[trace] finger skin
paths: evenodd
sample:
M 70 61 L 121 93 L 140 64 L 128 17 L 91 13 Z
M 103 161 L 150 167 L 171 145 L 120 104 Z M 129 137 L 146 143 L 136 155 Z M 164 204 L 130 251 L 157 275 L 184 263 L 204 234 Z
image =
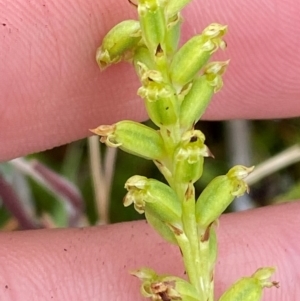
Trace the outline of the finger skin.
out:
M 72 141 L 89 135 L 88 129 L 104 124 L 127 118 L 141 120 L 146 118 L 142 102 L 136 95 L 138 81 L 132 69 L 126 64 L 120 64 L 100 73 L 95 61 L 95 50 L 99 46 L 104 35 L 112 26 L 125 19 L 136 18 L 135 8 L 126 1 L 54 0 L 45 2 L 40 0 L 0 0 L 0 139 L 1 143 L 0 160 L 5 160 L 31 152 L 39 151 Z M 185 40 L 193 34 L 201 32 L 210 22 L 221 22 L 229 25 L 229 32 L 227 37 L 228 49 L 224 54 L 217 54 L 217 58 L 232 59 L 226 76 L 224 89 L 216 95 L 205 117 L 211 119 L 244 118 L 274 118 L 299 116 L 300 78 L 299 72 L 300 62 L 300 16 L 298 12 L 300 8 L 300 2 L 293 0 L 258 0 L 242 2 L 229 0 L 199 1 L 195 0 L 185 10 L 184 36 Z
M 139 294 L 139 280 L 129 275 L 128 271 L 145 266 L 153 268 L 159 273 L 169 273 L 183 276 L 184 271 L 177 247 L 168 245 L 144 222 L 132 222 L 108 226 L 80 229 L 50 230 L 40 230 L 21 232 L 0 233 L 0 289 L 1 301 L 70 300 L 75 301 L 122 300 L 126 301 L 137 300 L 143 300 Z M 221 225 L 218 231 L 219 243 L 219 257 L 216 270 L 216 295 L 218 296 L 239 277 L 251 275 L 258 268 L 264 266 L 277 266 L 277 271 L 273 278 L 280 282 L 280 288 L 265 289 L 264 301 L 278 301 L 299 300 L 300 290 L 297 284 L 300 277 L 300 245 L 297 232 L 300 227 L 300 201 L 290 204 L 274 206 L 245 212 L 225 215 L 221 219 Z

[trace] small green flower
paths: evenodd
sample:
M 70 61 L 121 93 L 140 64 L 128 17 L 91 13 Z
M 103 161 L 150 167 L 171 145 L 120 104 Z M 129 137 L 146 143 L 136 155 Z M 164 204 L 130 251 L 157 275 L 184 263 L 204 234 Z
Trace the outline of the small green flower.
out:
M 248 186 L 244 180 L 243 180 L 247 175 L 251 173 L 254 167 L 248 168 L 244 166 L 238 165 L 230 169 L 226 175 L 219 176 L 213 179 L 206 187 L 202 192 L 198 199 L 196 203 L 196 217 L 198 226 L 205 229 L 218 218 L 233 200 L 236 197 L 243 195 L 246 190 L 248 193 Z
M 174 152 L 174 177 L 175 181 L 179 184 L 183 184 L 194 183 L 201 177 L 203 169 L 204 157 L 212 156 L 208 148 L 204 143 L 205 137 L 201 131 L 197 130 L 190 130 L 185 133 L 182 137 L 181 142 Z
M 207 64 L 204 68 L 204 74 L 195 78 L 190 86 L 189 90 L 185 96 L 180 107 L 180 124 L 182 129 L 188 129 L 192 128 L 197 121 L 201 118 L 207 107 L 214 93 L 219 91 L 223 85 L 222 76 L 225 71 L 228 64 L 228 61 L 224 62 L 214 62 Z
M 140 213 L 148 212 L 160 220 L 164 223 L 174 226 L 180 226 L 181 222 L 181 217 L 182 211 L 180 202 L 176 194 L 171 187 L 154 179 L 149 179 L 145 177 L 136 175 L 128 179 L 125 184 L 125 188 L 129 191 L 128 192 L 125 197 L 123 202 L 124 206 L 128 206 L 133 203 L 136 210 Z
M 219 48 L 224 49 L 226 45 L 222 38 L 227 31 L 227 26 L 215 23 L 214 23 L 205 28 L 201 35 L 195 36 L 185 43 L 177 52 L 174 56 L 170 66 L 170 74 L 172 82 L 175 88 L 180 92 L 183 86 L 192 81 L 195 76 L 200 70 L 207 62 L 213 53 Z
M 111 147 L 118 147 L 123 150 L 134 155 L 142 157 L 146 159 L 156 160 L 160 160 L 164 158 L 166 154 L 165 155 L 164 143 L 162 138 L 159 133 L 155 130 L 142 124 L 132 121 L 125 120 L 119 122 L 112 125 L 102 125 L 95 129 L 91 130 L 94 134 L 101 136 L 100 141 Z
M 141 79 L 144 85 L 138 89 L 138 95 L 144 99 L 146 108 L 149 116 L 152 121 L 159 127 L 164 126 L 168 126 L 176 123 L 178 116 L 178 112 L 179 108 L 177 102 L 177 100 L 174 95 L 174 92 L 171 86 L 163 82 L 163 78 L 160 72 L 152 70 L 148 70 L 143 72 L 142 73 Z
M 109 31 L 104 38 L 101 46 L 97 49 L 96 56 L 96 60 L 100 68 L 104 69 L 111 64 L 119 62 L 122 59 L 127 59 L 131 58 L 133 54 L 132 51 L 138 44 L 141 39 L 140 23 L 135 20 L 127 20 L 118 24 Z
M 158 275 L 152 270 L 147 268 L 143 268 L 138 270 L 130 272 L 131 274 L 137 277 L 142 281 L 141 290 L 141 294 L 145 297 L 150 298 L 154 301 L 200 301 L 199 295 L 195 287 L 185 280 L 178 277 L 166 275 Z
M 245 277 L 239 280 L 228 289 L 221 297 L 218 301 L 257 301 L 261 300 L 263 289 L 265 287 L 269 288 L 274 286 L 278 288 L 278 282 L 274 281 L 270 281 L 269 279 L 276 269 L 268 267 L 266 268 L 261 268 L 254 273 L 251 277 Z

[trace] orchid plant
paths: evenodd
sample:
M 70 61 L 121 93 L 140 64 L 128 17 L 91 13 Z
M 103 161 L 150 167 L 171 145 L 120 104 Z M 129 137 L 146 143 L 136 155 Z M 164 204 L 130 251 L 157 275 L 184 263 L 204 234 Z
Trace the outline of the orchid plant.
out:
M 168 184 L 136 174 L 127 180 L 125 187 L 128 191 L 124 199 L 124 206 L 133 205 L 140 214 L 144 213 L 148 222 L 164 239 L 180 248 L 188 279 L 184 279 L 167 274 L 159 275 L 150 268 L 140 268 L 131 273 L 141 280 L 141 294 L 153 300 L 171 301 L 176 300 L 189 301 L 214 301 L 214 271 L 217 255 L 217 243 L 216 228 L 219 217 L 235 197 L 239 197 L 249 190 L 244 179 L 254 168 L 239 165 L 231 168 L 227 174 L 216 177 L 207 186 L 199 196 L 195 195 L 194 183 L 200 179 L 203 171 L 204 158 L 213 156 L 205 143 L 205 135 L 199 130 L 195 129 L 195 125 L 205 111 L 214 93 L 218 92 L 223 86 L 222 77 L 230 61 L 211 61 L 212 54 L 219 49 L 227 48 L 223 38 L 227 31 L 227 25 L 212 23 L 200 33 L 191 38 L 182 46 L 178 48 L 182 21 L 181 10 L 192 0 L 137 0 L 136 8 L 139 20 L 126 20 L 118 24 L 107 33 L 96 53 L 96 60 L 102 70 L 112 64 L 124 61 L 132 63 L 142 84 L 137 93 L 143 100 L 149 117 L 158 128 L 154 129 L 134 121 L 126 120 L 110 125 L 102 125 L 91 131 L 101 137 L 100 141 L 111 147 L 117 147 L 128 153 L 153 161 L 166 180 Z M 269 280 L 274 271 L 273 267 L 260 268 L 250 276 L 242 278 L 235 283 L 220 297 L 218 301 L 256 301 L 261 300 L 263 288 L 277 286 L 277 282 Z

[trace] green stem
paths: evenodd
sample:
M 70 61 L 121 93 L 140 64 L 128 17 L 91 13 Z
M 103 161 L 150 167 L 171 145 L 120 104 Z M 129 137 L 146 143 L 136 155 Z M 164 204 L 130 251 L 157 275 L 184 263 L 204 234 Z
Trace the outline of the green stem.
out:
M 195 287 L 198 287 L 199 280 L 197 270 L 195 269 L 193 253 L 188 238 L 185 233 L 181 233 L 180 235 L 176 235 L 176 238 L 182 254 L 185 268 L 190 281 Z
M 200 293 L 202 289 L 200 282 L 200 276 L 201 262 L 197 227 L 195 215 L 195 203 L 194 188 L 191 183 L 188 188 L 186 193 L 185 198 L 182 203 L 182 219 L 184 232 L 186 233 L 191 250 L 193 262 L 189 263 L 194 270 L 196 275 L 197 273 L 197 278 L 196 283 L 192 283 Z
M 217 248 L 216 237 L 213 229 L 207 229 L 199 234 L 199 245 L 201 261 L 199 273 L 200 273 L 200 280 L 202 288 L 205 292 L 205 296 L 207 301 L 214 301 L 214 283 L 213 279 L 214 273 L 214 268 L 216 260 Z

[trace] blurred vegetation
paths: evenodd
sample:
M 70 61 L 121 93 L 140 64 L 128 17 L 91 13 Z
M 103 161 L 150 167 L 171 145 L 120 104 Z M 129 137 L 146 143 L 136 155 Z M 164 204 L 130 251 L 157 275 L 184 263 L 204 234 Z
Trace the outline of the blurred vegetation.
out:
M 81 196 L 84 204 L 84 210 L 76 225 L 96 225 L 99 219 L 91 175 L 87 139 L 76 142 L 26 157 L 26 160 L 37 160 L 62 177 L 73 183 Z M 9 163 L 0 163 L 0 174 L 7 184 L 11 185 L 23 207 L 35 221 L 43 221 L 37 227 L 63 227 L 70 226 L 70 213 L 81 209 L 76 204 L 65 200 L 63 196 L 47 189 L 33 178 L 29 177 Z M 300 119 L 285 119 L 287 120 L 251 121 L 251 142 L 252 164 L 256 165 L 275 155 L 300 141 Z M 139 219 L 144 218 L 131 207 L 125 209 L 122 204 L 122 200 L 125 194 L 124 183 L 131 176 L 137 174 L 163 179 L 152 162 L 118 151 L 115 164 L 116 168 L 113 178 L 109 203 L 109 218 L 112 223 Z M 287 201 L 300 198 L 300 163 L 296 163 L 281 170 L 263 179 L 251 187 L 250 198 L 258 207 L 277 202 Z M 202 122 L 197 125 L 207 137 L 206 142 L 216 159 L 206 158 L 203 176 L 196 186 L 198 194 L 213 177 L 226 173 L 229 167 L 228 158 L 230 154 L 226 153 L 226 142 L 224 136 L 224 122 Z M 20 228 L 18 217 L 13 214 L 15 207 L 8 209 L 3 199 L 0 208 L 0 227 L 5 230 L 12 230 Z M 101 145 L 101 157 L 106 152 L 105 146 Z M 235 141 L 238 147 L 239 141 Z M 0 185 L 0 190 L 4 188 Z

